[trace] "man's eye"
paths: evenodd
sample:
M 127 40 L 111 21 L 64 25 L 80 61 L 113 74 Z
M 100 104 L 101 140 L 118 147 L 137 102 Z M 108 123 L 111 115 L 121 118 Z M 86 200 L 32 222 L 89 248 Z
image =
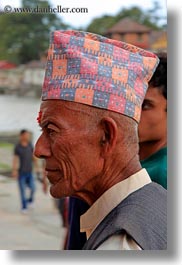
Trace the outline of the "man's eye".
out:
M 143 103 L 142 106 L 142 110 L 148 110 L 152 108 L 151 104 L 149 103 Z
M 47 132 L 51 137 L 55 132 L 55 130 L 48 128 L 47 131 Z

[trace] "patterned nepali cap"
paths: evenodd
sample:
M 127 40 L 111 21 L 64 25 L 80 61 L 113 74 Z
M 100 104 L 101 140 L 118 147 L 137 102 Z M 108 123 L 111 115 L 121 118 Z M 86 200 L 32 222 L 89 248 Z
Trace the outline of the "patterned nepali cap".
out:
M 132 45 L 87 32 L 69 30 L 65 31 L 56 31 L 52 32 L 49 48 L 42 94 L 42 100 L 58 99 L 76 102 L 116 112 L 130 117 L 139 122 L 141 111 L 141 106 L 148 86 L 148 82 L 152 76 L 159 62 L 157 56 L 150 52 L 144 50 Z

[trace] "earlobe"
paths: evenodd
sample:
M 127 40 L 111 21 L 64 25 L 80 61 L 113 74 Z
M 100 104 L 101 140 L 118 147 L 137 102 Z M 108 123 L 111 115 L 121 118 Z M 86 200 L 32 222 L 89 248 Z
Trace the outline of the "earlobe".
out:
M 117 140 L 118 131 L 118 127 L 116 123 L 113 118 L 108 117 L 106 117 L 101 120 L 102 132 L 102 136 L 100 141 L 101 147 L 101 153 L 103 157 L 107 156 L 109 154 L 114 150 Z

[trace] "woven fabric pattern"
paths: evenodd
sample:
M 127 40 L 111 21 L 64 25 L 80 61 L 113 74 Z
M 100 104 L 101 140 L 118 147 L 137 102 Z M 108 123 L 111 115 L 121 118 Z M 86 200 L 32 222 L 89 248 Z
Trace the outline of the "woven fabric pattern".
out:
M 157 56 L 152 53 L 126 43 L 114 40 L 98 35 L 86 32 L 69 30 L 67 31 L 56 31 L 52 32 L 50 42 L 46 67 L 45 77 L 42 92 L 42 100 L 58 99 L 76 102 L 120 113 L 130 117 L 139 122 L 141 111 L 141 106 L 148 86 L 148 82 L 152 76 L 159 62 Z

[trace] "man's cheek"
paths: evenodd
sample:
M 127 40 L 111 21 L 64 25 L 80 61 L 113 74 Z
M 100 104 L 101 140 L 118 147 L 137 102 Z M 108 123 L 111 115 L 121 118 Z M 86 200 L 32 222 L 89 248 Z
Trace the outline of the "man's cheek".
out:
M 65 160 L 66 152 L 64 146 L 59 139 L 60 138 L 56 138 L 56 136 L 54 140 L 51 144 L 51 147 L 52 153 L 55 159 L 59 162 L 61 162 L 64 158 Z
M 70 154 L 65 151 L 62 150 L 61 152 L 57 152 L 55 158 L 57 162 L 58 166 L 63 173 L 63 176 L 64 180 L 68 180 L 71 181 L 72 177 L 76 175 L 77 175 L 76 167 L 75 165 L 76 163 Z

